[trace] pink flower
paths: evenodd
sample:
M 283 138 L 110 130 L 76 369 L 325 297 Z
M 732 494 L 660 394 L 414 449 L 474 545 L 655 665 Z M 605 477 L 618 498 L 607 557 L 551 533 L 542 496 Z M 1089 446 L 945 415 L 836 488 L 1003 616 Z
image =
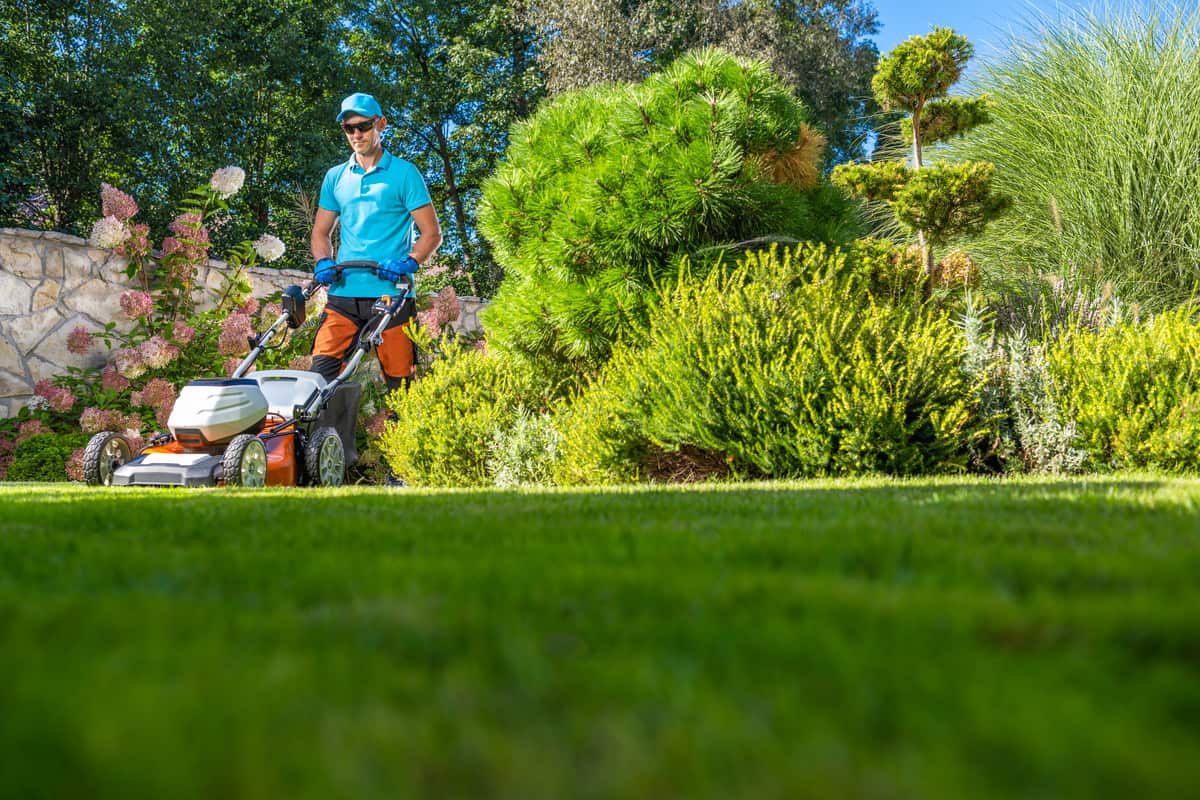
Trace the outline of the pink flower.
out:
M 185 345 L 191 342 L 195 335 L 195 329 L 182 321 L 178 321 L 174 323 L 172 330 L 172 339 L 179 344 Z
M 176 237 L 165 237 L 162 243 L 162 254 L 165 256 L 182 251 L 184 246 Z
M 140 258 L 149 254 L 151 247 L 149 239 L 149 226 L 144 224 L 132 225 L 129 238 L 113 249 L 116 253 L 130 258 Z
M 486 339 L 480 338 L 472 343 L 472 347 L 477 351 L 481 353 L 487 353 L 487 343 Z
M 35 384 L 35 394 L 43 398 L 52 410 L 62 413 L 70 410 L 75 404 L 77 399 L 70 389 L 58 386 L 48 379 L 42 379 Z
M 112 216 L 123 221 L 133 217 L 138 211 L 138 206 L 135 200 L 129 195 L 107 183 L 102 183 L 101 188 L 102 212 L 103 216 Z
M 164 429 L 177 396 L 174 386 L 162 378 L 154 378 L 147 382 L 140 392 L 134 392 L 130 399 L 132 404 L 151 407 L 154 411 L 156 422 Z
M 223 370 L 225 374 L 232 375 L 233 373 L 241 363 L 242 359 L 238 357 L 232 357 L 227 359 L 223 363 Z M 255 368 L 252 366 L 247 372 L 253 372 Z
M 307 371 L 311 369 L 312 359 L 312 355 L 304 355 L 292 359 L 289 364 L 289 369 Z
M 141 356 L 148 367 L 155 369 L 161 368 L 172 362 L 179 354 L 179 348 L 170 344 L 160 336 L 155 335 L 140 345 L 138 349 Z
M 19 425 L 17 435 L 15 441 L 18 445 L 32 437 L 39 434 L 52 432 L 40 420 L 32 419 L 24 422 Z
M 439 326 L 457 321 L 461 311 L 461 306 L 453 286 L 445 286 L 434 298 L 432 308 L 437 311 Z
M 113 362 L 117 371 L 124 377 L 130 379 L 136 379 L 146 372 L 147 366 L 138 348 L 121 348 L 114 353 Z
M 282 305 L 279 303 L 268 303 L 263 308 L 263 314 L 264 318 L 273 320 L 278 318 L 282 313 Z
M 246 315 L 254 315 L 259 310 L 259 302 L 255 297 L 250 297 L 239 306 L 239 310 Z
M 84 326 L 76 326 L 70 333 L 67 338 L 67 347 L 68 351 L 74 354 L 81 355 L 86 353 L 90 350 L 93 341 L 91 333 Z
M 136 432 L 141 429 L 142 425 L 141 419 L 135 414 L 126 415 L 116 410 L 105 410 L 94 407 L 84 409 L 80 419 L 80 425 L 82 432 L 91 434 L 103 431 L 115 431 L 132 430 Z
M 418 312 L 416 316 L 421 326 L 430 330 L 431 334 L 436 335 L 440 334 L 441 326 L 437 309 L 432 307 L 426 310 Z
M 253 335 L 252 323 L 249 316 L 239 311 L 235 311 L 228 316 L 222 324 L 221 332 L 218 341 L 218 351 L 223 355 L 243 355 L 249 352 L 249 345 L 248 338 Z
M 113 366 L 109 365 L 103 368 L 101 372 L 101 386 L 103 390 L 117 392 L 119 393 L 125 391 L 131 383 L 124 377 Z
M 121 294 L 119 302 L 122 310 L 129 319 L 139 319 L 148 316 L 153 310 L 153 298 L 146 292 L 135 290 L 130 290 Z
M 65 471 L 68 478 L 73 481 L 83 481 L 85 478 L 83 471 L 83 458 L 86 447 L 80 447 L 73 452 L 65 464 Z
M 203 230 L 202 225 L 203 220 L 199 214 L 191 212 L 187 212 L 179 215 L 169 224 L 169 228 L 175 235 L 181 239 L 193 239 L 197 231 Z

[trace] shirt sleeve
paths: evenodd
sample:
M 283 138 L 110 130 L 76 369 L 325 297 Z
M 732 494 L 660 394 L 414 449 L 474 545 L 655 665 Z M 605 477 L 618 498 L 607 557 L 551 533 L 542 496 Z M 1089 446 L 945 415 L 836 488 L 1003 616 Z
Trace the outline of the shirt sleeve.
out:
M 328 171 L 323 180 L 318 203 L 319 207 L 332 212 L 340 214 L 340 206 L 336 198 L 334 190 L 340 170 L 336 167 Z

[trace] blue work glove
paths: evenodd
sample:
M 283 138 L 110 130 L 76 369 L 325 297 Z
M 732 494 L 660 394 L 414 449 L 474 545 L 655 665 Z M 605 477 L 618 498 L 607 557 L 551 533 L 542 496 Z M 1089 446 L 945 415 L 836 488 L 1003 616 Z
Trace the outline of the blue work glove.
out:
M 323 258 L 317 261 L 314 271 L 314 278 L 317 283 L 327 285 L 333 283 L 337 276 L 337 271 L 333 259 L 327 258 Z
M 380 263 L 377 271 L 378 277 L 386 281 L 394 283 L 399 280 L 402 274 L 412 274 L 418 272 L 420 265 L 413 257 L 409 256 L 401 260 L 389 259 Z

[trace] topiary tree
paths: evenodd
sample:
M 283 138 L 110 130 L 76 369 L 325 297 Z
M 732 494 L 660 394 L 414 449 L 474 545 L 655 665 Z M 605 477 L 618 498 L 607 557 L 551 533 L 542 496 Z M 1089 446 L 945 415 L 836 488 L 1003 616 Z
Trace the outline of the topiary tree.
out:
M 908 38 L 880 61 L 871 87 L 884 110 L 907 112 L 901 124 L 905 141 L 912 146 L 911 165 L 896 161 L 841 165 L 834 169 L 832 183 L 868 200 L 886 202 L 902 225 L 917 234 L 927 279 L 933 271 L 933 248 L 957 236 L 977 233 L 1008 206 L 1008 200 L 992 191 L 993 164 L 982 162 L 925 164 L 924 147 L 947 140 L 989 120 L 987 96 L 975 98 L 947 97 L 949 89 L 959 78 L 974 50 L 968 39 L 947 28 L 938 28 L 928 35 Z
M 564 93 L 513 129 L 505 162 L 483 188 L 480 224 L 507 276 L 484 318 L 490 347 L 532 363 L 551 378 L 579 379 L 607 361 L 614 343 L 640 325 L 658 284 L 677 278 L 681 256 L 690 256 L 692 272 L 700 276 L 727 246 L 764 239 L 846 241 L 857 233 L 857 216 L 850 202 L 820 177 L 823 136 L 810 125 L 808 111 L 762 63 L 737 59 L 716 49 L 691 53 L 639 85 L 613 84 Z

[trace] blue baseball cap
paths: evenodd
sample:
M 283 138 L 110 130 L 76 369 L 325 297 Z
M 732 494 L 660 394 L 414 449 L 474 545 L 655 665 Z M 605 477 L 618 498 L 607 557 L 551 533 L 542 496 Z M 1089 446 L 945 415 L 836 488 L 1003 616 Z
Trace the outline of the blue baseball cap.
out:
M 379 117 L 383 115 L 380 105 L 373 96 L 363 93 L 354 93 L 342 100 L 341 110 L 336 119 L 340 123 L 344 117 L 350 114 L 356 114 L 366 117 Z

